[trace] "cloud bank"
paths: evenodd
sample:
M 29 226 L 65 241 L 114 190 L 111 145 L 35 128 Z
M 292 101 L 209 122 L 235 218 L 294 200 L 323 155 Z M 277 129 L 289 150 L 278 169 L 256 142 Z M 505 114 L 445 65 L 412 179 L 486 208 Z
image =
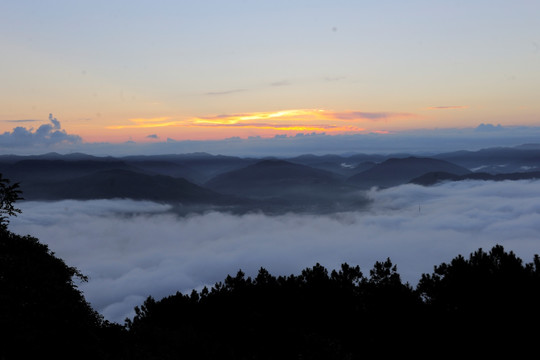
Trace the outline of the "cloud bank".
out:
M 0 148 L 8 149 L 13 148 L 25 148 L 26 151 L 29 148 L 34 149 L 37 147 L 47 147 L 57 145 L 67 144 L 71 145 L 76 144 L 80 144 L 83 139 L 79 136 L 66 133 L 66 131 L 61 129 L 61 125 L 59 121 L 50 114 L 49 115 L 49 122 L 51 123 L 41 125 L 36 129 L 17 126 L 10 132 L 5 132 L 0 135 Z M 34 120 L 24 120 L 21 122 L 29 122 Z
M 136 128 L 156 129 L 144 138 L 145 142 L 129 141 L 119 143 L 97 142 L 84 142 L 79 135 L 69 134 L 62 130 L 60 122 L 50 114 L 48 124 L 43 124 L 36 130 L 18 126 L 11 131 L 0 134 L 0 150 L 19 155 L 32 155 L 53 151 L 64 154 L 78 152 L 99 156 L 154 155 L 202 152 L 243 157 L 296 156 L 309 153 L 318 155 L 331 154 L 374 153 L 386 154 L 407 152 L 413 154 L 430 154 L 462 150 L 477 150 L 488 147 L 515 146 L 530 143 L 538 143 L 540 138 L 540 127 L 508 127 L 486 123 L 470 128 L 422 129 L 395 132 L 383 130 L 368 132 L 357 126 L 359 121 L 377 121 L 392 117 L 409 117 L 415 115 L 404 113 L 347 111 L 337 112 L 312 109 L 274 112 L 225 114 L 188 120 L 176 120 L 170 117 L 144 118 L 130 119 L 130 124 L 108 126 L 109 130 Z M 249 128 L 278 131 L 274 137 L 250 136 L 246 138 L 234 137 L 218 140 L 177 140 L 159 133 L 157 129 L 170 127 L 191 126 L 211 128 Z M 27 122 L 35 120 L 3 120 L 11 122 Z
M 71 150 L 97 155 L 120 155 L 205 152 L 215 154 L 250 157 L 257 156 L 295 156 L 308 153 L 320 155 L 328 154 L 373 153 L 392 154 L 390 153 L 407 152 L 413 154 L 433 154 L 450 151 L 467 150 L 473 151 L 489 147 L 514 146 L 529 143 L 539 143 L 540 135 L 540 127 L 505 127 L 500 125 L 482 124 L 477 127 L 449 129 L 430 129 L 396 132 L 387 132 L 337 135 L 329 134 L 324 131 L 306 131 L 293 135 L 282 134 L 269 138 L 254 136 L 246 138 L 237 137 L 220 140 L 197 141 L 193 140 L 176 140 L 170 137 L 165 141 L 156 141 L 149 143 L 112 144 L 108 143 L 87 143 L 65 148 Z
M 90 303 L 109 320 L 120 322 L 133 315 L 133 307 L 141 304 L 148 295 L 160 298 L 179 291 L 186 292 L 223 280 L 227 274 L 234 274 L 240 269 L 252 276 L 263 266 L 274 275 L 298 274 L 302 269 L 318 262 L 330 269 L 337 268 L 341 263 L 358 264 L 366 274 L 376 262 L 390 257 L 405 281 L 415 285 L 422 273 L 431 273 L 434 266 L 450 260 L 458 254 L 466 255 L 479 248 L 489 249 L 497 243 L 513 251 L 525 261 L 532 261 L 533 254 L 540 253 L 540 182 L 525 181 L 507 182 L 483 182 L 466 181 L 444 184 L 428 188 L 415 185 L 407 185 L 380 191 L 372 190 L 367 195 L 374 201 L 367 211 L 336 214 L 327 216 L 287 215 L 273 217 L 257 214 L 238 216 L 215 212 L 178 218 L 169 212 L 169 206 L 146 202 L 138 202 L 127 200 L 101 201 L 22 202 L 23 214 L 11 221 L 10 229 L 20 234 L 30 234 L 37 237 L 70 265 L 78 267 L 91 281 L 80 285 Z
M 303 131 L 293 135 L 281 134 L 268 138 L 253 136 L 246 138 L 235 137 L 219 140 L 176 140 L 170 137 L 161 137 L 157 134 L 151 134 L 146 138 L 152 141 L 141 142 L 131 141 L 120 143 L 84 143 L 79 136 L 66 134 L 59 130 L 52 130 L 52 124 L 46 124 L 42 131 L 32 131 L 18 126 L 13 132 L 0 134 L 0 150 L 21 155 L 32 155 L 53 151 L 64 154 L 80 152 L 98 156 L 113 156 L 177 154 L 199 152 L 246 157 L 280 156 L 285 157 L 311 153 L 316 155 L 335 154 L 370 153 L 388 154 L 405 152 L 420 155 L 462 150 L 472 151 L 490 147 L 508 147 L 531 143 L 539 143 L 540 135 L 540 127 L 505 127 L 500 125 L 482 124 L 475 128 L 457 129 L 435 129 L 395 132 L 377 132 L 347 135 L 326 134 L 329 127 L 322 128 L 318 131 Z

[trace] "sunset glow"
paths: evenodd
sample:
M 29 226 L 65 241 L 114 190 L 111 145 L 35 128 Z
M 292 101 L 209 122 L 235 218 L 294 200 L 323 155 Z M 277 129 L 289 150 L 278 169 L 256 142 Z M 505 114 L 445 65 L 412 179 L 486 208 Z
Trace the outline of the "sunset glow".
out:
M 54 3 L 30 0 L 26 6 L 16 1 L 6 4 L 0 14 L 1 41 L 4 53 L 12 55 L 0 59 L 2 86 L 0 90 L 0 134 L 4 133 L 9 146 L 33 139 L 44 146 L 78 143 L 149 143 L 179 141 L 211 141 L 235 138 L 271 137 L 313 133 L 331 135 L 388 134 L 439 129 L 473 129 L 482 124 L 506 127 L 540 126 L 540 46 L 537 3 L 522 1 L 487 6 L 483 1 L 472 1 L 456 6 L 451 2 L 432 4 L 423 1 L 379 3 L 349 2 L 340 6 L 327 2 L 258 2 L 249 5 L 235 0 L 226 4 L 214 0 L 185 6 L 184 2 L 167 2 L 158 7 L 121 0 L 113 5 L 100 1 L 84 9 L 64 0 Z M 56 128 L 47 118 L 51 113 L 61 126 Z
M 461 344 L 455 354 L 488 349 L 534 347 L 540 295 L 540 161 L 540 0 L 371 1 L 285 0 L 258 1 L 234 0 L 93 0 L 0 0 L 0 318 L 9 336 L 3 336 L 0 359 L 50 357 L 141 359 L 197 358 L 206 359 L 355 359 L 370 355 L 419 353 L 423 348 L 443 350 Z M 533 263 L 522 263 L 514 254 L 525 254 Z M 503 254 L 502 244 L 517 251 Z
M 187 131 L 197 129 L 207 131 L 209 139 L 217 130 L 222 131 L 226 129 L 233 130 L 239 135 L 251 136 L 255 135 L 264 136 L 273 136 L 284 132 L 290 134 L 320 132 L 334 134 L 349 134 L 367 132 L 385 134 L 389 131 L 374 128 L 372 123 L 382 120 L 405 118 L 416 116 L 411 114 L 382 112 L 343 111 L 339 112 L 316 109 L 290 109 L 271 112 L 260 112 L 216 115 L 212 116 L 203 116 L 177 120 L 170 116 L 153 118 L 137 118 L 129 119 L 126 125 L 110 125 L 105 128 L 109 130 L 139 130 L 167 128 L 168 133 L 174 133 L 180 130 Z

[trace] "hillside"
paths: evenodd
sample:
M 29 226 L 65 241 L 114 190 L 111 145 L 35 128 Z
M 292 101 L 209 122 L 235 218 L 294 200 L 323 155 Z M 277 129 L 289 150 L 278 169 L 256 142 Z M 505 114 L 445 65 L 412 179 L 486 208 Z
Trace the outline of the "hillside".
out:
M 347 179 L 347 183 L 351 184 L 363 189 L 374 187 L 385 188 L 406 183 L 415 178 L 430 172 L 444 172 L 459 175 L 468 174 L 470 170 L 443 160 L 428 158 L 409 157 L 407 158 L 395 158 L 389 159 L 367 170 L 354 175 Z
M 219 175 L 207 182 L 204 186 L 221 193 L 245 197 L 261 201 L 271 206 L 273 211 L 291 211 L 326 212 L 352 210 L 364 207 L 366 203 L 366 199 L 355 188 L 345 184 L 342 177 L 335 173 L 281 160 L 264 160 L 255 164 L 236 170 Z
M 296 164 L 282 160 L 264 160 L 244 168 L 228 172 L 217 176 L 205 183 L 206 187 L 222 193 L 258 197 L 269 197 L 281 194 L 291 194 L 313 190 L 316 188 L 331 188 L 336 186 L 341 183 L 341 178 L 336 174 L 323 170 L 317 169 L 307 166 Z
M 484 173 L 473 173 L 462 175 L 458 175 L 442 172 L 430 172 L 419 177 L 412 179 L 410 183 L 426 186 L 434 185 L 441 182 L 448 181 L 480 180 L 487 181 L 504 181 L 509 180 L 513 181 L 518 180 L 523 180 L 540 179 L 540 172 L 529 172 L 507 173 L 494 174 Z
M 121 169 L 115 169 L 96 172 L 92 174 L 61 181 L 43 182 L 26 186 L 22 182 L 21 187 L 26 200 L 88 199 L 99 199 L 128 198 L 140 200 L 150 200 L 164 202 L 210 203 L 226 203 L 232 201 L 227 197 L 194 184 L 184 179 L 160 175 L 149 175 Z
M 123 198 L 143 199 L 176 203 L 210 204 L 223 203 L 246 211 L 263 209 L 275 212 L 292 211 L 335 211 L 356 209 L 364 203 L 359 191 L 374 187 L 385 188 L 412 182 L 432 184 L 442 180 L 477 179 L 487 180 L 536 178 L 534 174 L 527 173 L 540 168 L 540 151 L 538 145 L 528 144 L 512 148 L 490 148 L 477 151 L 462 151 L 440 154 L 427 157 L 416 157 L 409 154 L 357 154 L 339 155 L 335 154 L 319 155 L 308 154 L 289 158 L 256 158 L 216 155 L 201 153 L 126 156 L 122 157 L 101 157 L 77 153 L 64 155 L 53 153 L 26 156 L 12 155 L 0 155 L 0 173 L 14 182 L 19 182 L 27 200 L 58 200 L 62 199 Z
M 536 171 L 540 170 L 540 150 L 537 145 L 530 144 L 511 148 L 507 147 L 488 148 L 476 151 L 459 151 L 435 155 L 434 158 L 448 161 L 467 168 L 473 171 L 480 171 L 490 173 L 506 173 L 528 171 Z

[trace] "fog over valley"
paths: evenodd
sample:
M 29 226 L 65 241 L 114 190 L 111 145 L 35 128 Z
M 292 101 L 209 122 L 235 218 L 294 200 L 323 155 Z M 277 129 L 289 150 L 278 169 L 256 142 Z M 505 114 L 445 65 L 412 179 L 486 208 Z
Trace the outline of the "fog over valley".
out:
M 535 253 L 540 253 L 540 180 L 500 181 L 466 181 L 448 182 L 429 187 L 407 184 L 380 190 L 372 189 L 361 194 L 369 200 L 360 210 L 317 215 L 302 213 L 267 215 L 260 212 L 240 214 L 212 211 L 179 216 L 171 205 L 146 201 L 105 199 L 99 200 L 24 201 L 19 204 L 23 214 L 11 220 L 9 227 L 12 232 L 36 236 L 68 264 L 78 267 L 90 280 L 79 285 L 88 301 L 109 320 L 120 322 L 134 314 L 133 309 L 149 295 L 159 298 L 181 291 L 188 292 L 222 281 L 226 274 L 234 274 L 240 269 L 253 277 L 262 266 L 275 275 L 296 273 L 318 262 L 330 269 L 338 268 L 344 262 L 358 265 L 366 273 L 376 262 L 390 257 L 404 280 L 414 285 L 422 274 L 431 272 L 433 267 L 460 254 L 466 255 L 479 248 L 489 249 L 496 244 L 501 244 L 528 262 Z
M 509 349 L 515 357 L 537 352 L 540 317 L 540 39 L 540 1 L 267 1 L 112 1 L 27 1 L 1 1 L 0 114 L 0 322 L 3 330 L 0 360 L 35 358 L 77 359 L 318 360 L 353 360 L 374 357 L 470 354 L 485 358 Z

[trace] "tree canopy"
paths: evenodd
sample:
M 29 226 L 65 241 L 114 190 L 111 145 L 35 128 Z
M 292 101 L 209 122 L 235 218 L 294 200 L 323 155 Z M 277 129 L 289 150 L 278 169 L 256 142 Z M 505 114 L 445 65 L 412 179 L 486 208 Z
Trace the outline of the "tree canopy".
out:
M 433 356 L 454 354 L 487 355 L 510 349 L 514 352 L 535 350 L 540 331 L 537 326 L 540 316 L 540 257 L 535 254 L 532 263 L 525 263 L 511 251 L 497 244 L 488 252 L 479 249 L 466 258 L 460 254 L 449 262 L 435 266 L 432 274 L 423 274 L 416 287 L 402 281 L 395 264 L 389 259 L 375 263 L 367 277 L 358 267 L 345 263 L 339 268 L 330 271 L 318 263 L 297 275 L 275 276 L 262 267 L 254 277 L 248 276 L 241 270 L 208 288 L 184 294 L 180 292 L 158 300 L 150 296 L 135 311 L 135 316 L 121 325 L 107 322 L 91 307 L 77 287 L 78 282 L 88 280 L 79 270 L 67 264 L 36 238 L 14 234 L 7 229 L 8 216 L 19 214 L 13 203 L 21 197 L 16 185 L 0 177 L 0 322 L 2 329 L 0 360 L 52 356 L 60 358 L 122 359 L 358 359 L 373 355 L 384 356 L 400 355 Z
M 10 179 L 3 178 L 2 174 L 0 174 L 0 227 L 6 228 L 9 221 L 9 216 L 15 216 L 22 211 L 14 206 L 15 202 L 23 199 L 21 196 L 22 192 L 19 188 L 19 183 L 11 183 Z

